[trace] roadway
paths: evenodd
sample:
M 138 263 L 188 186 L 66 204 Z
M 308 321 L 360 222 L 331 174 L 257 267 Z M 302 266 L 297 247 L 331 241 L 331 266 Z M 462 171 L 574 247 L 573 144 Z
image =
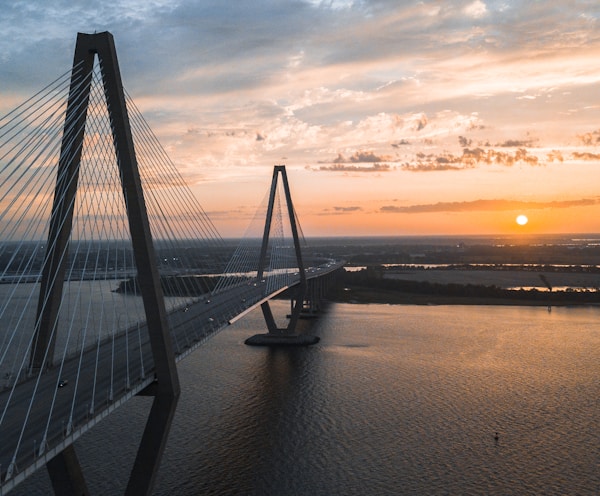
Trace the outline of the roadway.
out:
M 55 366 L 20 383 L 15 388 L 0 391 L 0 494 L 14 485 L 18 474 L 23 474 L 26 467 L 38 468 L 94 425 L 101 418 L 152 383 L 154 367 L 146 324 L 142 323 L 97 343 Z M 168 319 L 176 361 L 181 360 L 206 340 L 223 328 L 233 319 L 298 283 L 300 278 L 296 273 L 288 285 L 267 294 L 268 280 L 254 280 L 199 299 L 193 303 L 169 312 Z M 306 270 L 307 279 L 317 278 L 340 268 L 343 264 L 330 262 Z M 64 380 L 69 382 L 60 388 L 59 383 Z

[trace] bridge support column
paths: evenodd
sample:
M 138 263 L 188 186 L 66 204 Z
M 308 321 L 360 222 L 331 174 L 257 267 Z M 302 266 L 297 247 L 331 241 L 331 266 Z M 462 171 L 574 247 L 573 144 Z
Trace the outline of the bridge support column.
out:
M 304 299 L 300 318 L 304 318 L 304 319 L 317 317 L 319 313 L 322 309 L 324 304 L 326 295 L 331 287 L 337 280 L 341 270 L 335 270 L 322 277 L 314 278 L 309 280 L 307 290 Z
M 321 303 L 324 293 L 324 281 L 327 277 L 320 277 L 309 281 L 307 293 L 306 297 L 303 302 L 303 306 L 301 314 L 301 318 L 315 318 L 321 309 Z
M 113 131 L 113 139 L 118 160 L 137 271 L 137 276 L 147 321 L 150 345 L 154 361 L 156 380 L 156 392 L 130 477 L 126 493 L 132 495 L 150 495 L 166 444 L 180 391 L 180 387 L 160 280 L 152 238 L 125 100 L 114 42 L 111 33 L 101 33 L 105 36 L 98 40 L 96 49 L 102 60 L 101 66 L 108 109 Z
M 71 234 L 75 200 L 78 184 L 79 173 L 93 70 L 94 54 L 89 53 L 85 44 L 79 42 L 79 36 L 75 51 L 60 154 L 47 245 L 47 252 L 44 257 L 33 344 L 30 354 L 30 373 L 39 372 L 40 369 L 50 368 L 53 364 L 58 321 L 58 315 L 62 297 L 68 254 L 69 239 Z
M 55 494 L 67 496 L 87 496 L 90 494 L 88 489 L 76 454 L 72 444 L 47 463 L 47 467 Z
M 65 261 L 72 229 L 73 207 L 76 195 L 93 67 L 96 55 L 99 60 L 106 101 L 113 137 L 113 142 L 127 215 L 139 286 L 142 298 L 155 370 L 156 382 L 152 392 L 155 396 L 130 477 L 126 495 L 150 495 L 164 450 L 180 392 L 180 388 L 153 243 L 131 130 L 113 36 L 108 32 L 95 34 L 78 34 L 72 73 L 69 99 L 49 236 L 48 251 L 44 264 L 34 344 L 30 359 L 31 372 L 51 367 L 65 271 Z M 46 464 L 56 495 L 88 494 L 83 475 L 74 449 L 71 445 Z M 68 135 L 69 128 L 77 129 L 75 136 Z M 77 89 L 83 84 L 84 91 Z
M 296 326 L 302 310 L 304 298 L 307 287 L 306 275 L 303 263 L 296 219 L 291 197 L 285 166 L 277 164 L 274 168 L 263 236 L 257 274 L 257 279 L 262 280 L 265 269 L 267 253 L 279 174 L 281 175 L 282 183 L 284 190 L 290 225 L 294 242 L 295 253 L 300 282 L 294 289 L 291 298 L 292 309 L 288 326 L 280 329 L 276 324 L 268 301 L 262 302 L 261 307 L 268 330 L 268 334 L 258 334 L 247 339 L 245 343 L 251 345 L 304 345 L 315 344 L 320 340 L 318 336 L 296 334 Z
M 151 494 L 159 468 L 162 455 L 166 445 L 170 428 L 175 412 L 177 400 L 170 395 L 163 397 L 157 395 L 154 399 L 131 473 L 125 494 L 133 496 Z

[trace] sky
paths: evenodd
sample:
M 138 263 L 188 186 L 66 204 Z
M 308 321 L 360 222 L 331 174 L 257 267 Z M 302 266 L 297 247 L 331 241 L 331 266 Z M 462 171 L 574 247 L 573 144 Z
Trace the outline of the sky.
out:
M 3 1 L 0 18 L 0 114 L 6 113 L 71 67 L 77 32 L 109 31 L 114 35 L 124 86 L 223 237 L 241 235 L 268 189 L 274 164 L 285 164 L 303 232 L 308 236 L 599 233 L 600 225 L 600 4 L 596 1 L 476 0 L 454 1 L 348 0 L 258 0 L 229 2 L 200 0 L 123 0 L 100 2 L 69 0 Z M 528 216 L 525 226 L 515 222 L 518 215 Z

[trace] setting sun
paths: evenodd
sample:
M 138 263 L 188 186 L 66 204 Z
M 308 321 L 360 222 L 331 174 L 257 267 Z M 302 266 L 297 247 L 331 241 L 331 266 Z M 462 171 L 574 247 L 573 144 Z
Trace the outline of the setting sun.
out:
M 521 225 L 522 226 L 527 224 L 528 223 L 528 219 L 527 216 L 523 215 L 518 215 L 516 219 L 517 224 Z

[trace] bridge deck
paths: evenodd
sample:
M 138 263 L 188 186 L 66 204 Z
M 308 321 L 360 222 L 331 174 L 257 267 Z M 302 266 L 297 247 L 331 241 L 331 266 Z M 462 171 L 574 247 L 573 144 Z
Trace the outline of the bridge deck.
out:
M 9 411 L 0 424 L 0 491 L 8 490 L 40 467 L 116 408 L 152 384 L 154 380 L 154 369 L 147 332 L 143 323 L 138 333 L 138 326 L 131 327 L 119 335 L 89 347 L 82 353 L 65 360 L 62 366 L 53 368 L 20 383 L 14 388 L 0 392 L 0 412 Z M 266 280 L 254 280 L 201 299 L 194 303 L 170 312 L 168 317 L 176 360 L 180 361 L 212 336 L 249 311 L 298 283 L 300 278 L 296 275 L 291 284 L 265 295 Z M 339 269 L 343 264 L 336 262 L 305 270 L 307 280 L 319 278 Z M 67 385 L 55 391 L 59 380 L 68 380 Z M 140 354 L 128 355 L 128 349 L 140 349 Z M 47 426 L 48 437 L 42 439 Z

